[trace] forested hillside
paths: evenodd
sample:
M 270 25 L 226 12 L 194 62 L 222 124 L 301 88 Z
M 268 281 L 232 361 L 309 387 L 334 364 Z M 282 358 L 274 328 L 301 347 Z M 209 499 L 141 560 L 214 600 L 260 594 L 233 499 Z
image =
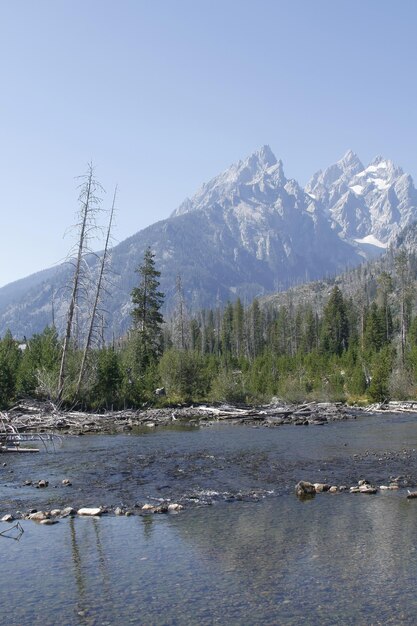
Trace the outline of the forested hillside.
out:
M 62 402 L 90 408 L 119 408 L 157 401 L 161 403 L 207 400 L 242 402 L 267 402 L 274 396 L 293 401 L 313 399 L 369 402 L 416 397 L 417 363 L 416 256 L 402 248 L 331 281 L 312 283 L 261 301 L 256 299 L 245 308 L 240 300 L 190 315 L 183 292 L 181 278 L 177 277 L 175 310 L 170 318 L 163 320 L 160 311 L 164 296 L 159 290 L 159 275 L 153 255 L 149 249 L 139 270 L 138 285 L 132 292 L 133 312 L 130 331 L 122 338 L 106 344 L 102 336 L 89 348 L 81 383 L 80 368 L 85 353 L 82 338 L 73 335 L 69 344 L 65 368 L 65 383 L 62 390 Z M 55 327 L 49 327 L 22 344 L 7 332 L 0 341 L 0 403 L 4 408 L 23 396 L 33 396 L 55 400 L 58 396 L 58 377 L 62 355 L 61 342 Z M 166 395 L 155 396 L 155 389 L 164 387 Z

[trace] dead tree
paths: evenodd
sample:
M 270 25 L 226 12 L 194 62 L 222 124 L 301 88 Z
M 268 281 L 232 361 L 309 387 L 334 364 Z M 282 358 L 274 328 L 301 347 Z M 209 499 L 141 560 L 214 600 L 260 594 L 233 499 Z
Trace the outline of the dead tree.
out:
M 102 189 L 100 184 L 95 180 L 93 166 L 90 162 L 86 175 L 81 177 L 83 181 L 80 186 L 80 192 L 78 200 L 80 204 L 77 227 L 78 233 L 77 251 L 74 261 L 74 271 L 64 337 L 58 382 L 57 401 L 61 402 L 64 389 L 66 374 L 66 366 L 72 333 L 78 298 L 79 293 L 82 282 L 83 264 L 85 257 L 90 251 L 88 245 L 89 240 L 96 232 L 97 227 L 95 221 L 96 215 L 100 207 L 100 200 L 96 194 L 97 190 Z
M 106 264 L 109 256 L 109 247 L 114 214 L 117 191 L 117 186 L 114 192 L 112 205 L 111 207 L 109 220 L 104 250 L 101 258 L 93 304 L 90 316 L 90 320 L 84 347 L 82 358 L 75 394 L 75 400 L 78 397 L 80 390 L 86 367 L 88 353 L 90 349 L 96 324 L 99 304 L 104 284 Z

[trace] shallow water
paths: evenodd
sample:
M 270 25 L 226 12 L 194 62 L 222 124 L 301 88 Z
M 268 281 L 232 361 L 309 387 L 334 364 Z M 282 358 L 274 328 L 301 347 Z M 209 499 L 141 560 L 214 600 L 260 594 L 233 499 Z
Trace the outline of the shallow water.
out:
M 389 493 L 377 496 L 345 495 L 323 495 L 303 504 L 290 495 L 255 503 L 218 504 L 211 507 L 191 509 L 179 515 L 96 519 L 67 519 L 52 527 L 43 527 L 30 522 L 23 522 L 25 532 L 19 542 L 3 539 L 0 543 L 2 566 L 0 570 L 0 599 L 3 610 L 6 606 L 8 624 L 197 624 L 414 624 L 417 613 L 416 583 L 417 501 L 406 501 L 403 495 Z
M 355 420 L 330 423 L 326 426 L 259 428 L 221 424 L 210 427 L 185 429 L 179 428 L 148 430 L 138 434 L 65 437 L 54 453 L 47 453 L 43 450 L 37 454 L 3 455 L 7 466 L 0 468 L 0 514 L 33 508 L 59 508 L 65 506 L 126 506 L 130 508 L 149 500 L 174 499 L 183 502 L 262 497 L 272 491 L 277 495 L 293 493 L 294 486 L 300 479 L 337 484 L 353 484 L 363 477 L 382 485 L 398 475 L 406 476 L 409 486 L 417 485 L 417 438 L 416 415 L 385 415 L 381 417 L 362 417 Z M 41 479 L 49 480 L 48 489 L 36 489 L 34 485 Z M 66 477 L 72 481 L 72 487 L 63 487 L 62 482 Z M 25 481 L 33 481 L 32 485 L 26 486 Z
M 318 480 L 339 484 L 368 477 L 380 484 L 401 473 L 411 484 L 416 480 L 417 440 L 416 415 L 385 415 L 308 428 L 285 426 L 274 429 L 221 425 L 215 427 L 161 430 L 130 435 L 67 437 L 55 452 L 26 455 L 3 455 L 0 477 L 0 512 L 69 505 L 124 505 L 134 507 L 134 503 L 169 498 L 182 501 L 186 507 L 179 515 L 104 516 L 100 519 L 64 519 L 53 527 L 22 520 L 24 532 L 19 542 L 0 536 L 0 600 L 5 624 L 142 624 L 147 625 L 218 624 L 361 624 L 415 624 L 417 613 L 416 584 L 417 500 L 407 501 L 405 489 L 371 495 L 341 493 L 317 495 L 314 500 L 302 503 L 292 493 L 297 479 Z M 23 485 L 24 480 L 49 479 L 50 486 L 45 490 Z M 62 487 L 61 480 L 67 476 L 74 482 L 71 488 Z

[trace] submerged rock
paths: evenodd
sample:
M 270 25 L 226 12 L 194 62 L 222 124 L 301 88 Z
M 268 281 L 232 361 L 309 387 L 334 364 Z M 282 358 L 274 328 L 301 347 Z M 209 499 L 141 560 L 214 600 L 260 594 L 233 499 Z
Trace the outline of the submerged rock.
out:
M 6 514 L 1 518 L 1 522 L 11 522 L 15 520 L 14 516 L 10 514 Z

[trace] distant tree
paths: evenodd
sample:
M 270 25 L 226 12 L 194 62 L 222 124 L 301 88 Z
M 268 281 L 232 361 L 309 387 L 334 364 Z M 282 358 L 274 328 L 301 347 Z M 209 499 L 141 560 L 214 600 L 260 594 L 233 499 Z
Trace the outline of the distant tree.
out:
M 386 335 L 385 314 L 384 310 L 378 308 L 377 304 L 373 301 L 368 311 L 365 321 L 364 344 L 365 349 L 373 351 L 379 351 L 386 342 Z
M 244 344 L 244 308 L 239 297 L 234 304 L 233 309 L 233 346 L 234 356 L 238 357 L 242 356 L 243 352 Z
M 136 342 L 136 364 L 141 369 L 145 368 L 152 362 L 156 361 L 162 352 L 162 329 L 163 317 L 160 311 L 165 295 L 159 291 L 159 278 L 161 274 L 155 267 L 154 255 L 149 246 L 145 251 L 143 263 L 136 270 L 140 277 L 139 286 L 132 289 L 131 296 L 134 307 L 132 311 L 133 326 Z
M 176 284 L 175 307 L 172 320 L 172 343 L 174 347 L 183 350 L 188 349 L 190 342 L 190 327 L 184 293 L 181 275 L 179 273 L 176 278 Z
M 2 340 L 0 340 L 0 408 L 5 408 L 15 396 L 16 392 L 17 377 L 19 365 L 21 358 L 21 352 L 16 341 L 13 338 L 9 329 Z
M 385 337 L 387 342 L 391 339 L 393 328 L 391 311 L 389 303 L 389 296 L 393 289 L 393 282 L 391 274 L 385 271 L 383 271 L 378 278 L 378 288 L 379 286 L 378 294 L 380 297 L 382 306 L 384 311 L 385 325 Z
M 93 388 L 92 393 L 96 406 L 111 408 L 118 405 L 120 390 L 122 382 L 122 374 L 120 362 L 118 354 L 113 348 L 102 348 L 98 354 L 96 378 L 95 384 Z
M 344 299 L 339 287 L 335 286 L 332 291 L 328 302 L 324 309 L 323 315 L 322 334 L 322 347 L 325 352 L 339 355 L 348 347 L 349 329 L 348 319 Z
M 392 365 L 392 352 L 389 346 L 385 346 L 375 358 L 372 369 L 372 377 L 368 392 L 372 400 L 380 402 L 386 401 L 390 399 L 389 378 L 391 373 Z
M 36 334 L 27 342 L 26 347 L 23 353 L 19 369 L 18 382 L 18 390 L 21 395 L 37 394 L 55 397 L 56 391 L 56 378 L 59 366 L 61 348 L 57 332 L 54 326 L 44 328 L 42 333 Z M 46 381 L 50 382 L 46 385 Z
M 405 351 L 407 334 L 410 318 L 411 283 L 410 276 L 409 259 L 407 253 L 402 249 L 395 258 L 395 266 L 396 276 L 398 283 L 399 296 L 400 314 L 400 335 L 401 357 L 402 366 L 405 364 Z

